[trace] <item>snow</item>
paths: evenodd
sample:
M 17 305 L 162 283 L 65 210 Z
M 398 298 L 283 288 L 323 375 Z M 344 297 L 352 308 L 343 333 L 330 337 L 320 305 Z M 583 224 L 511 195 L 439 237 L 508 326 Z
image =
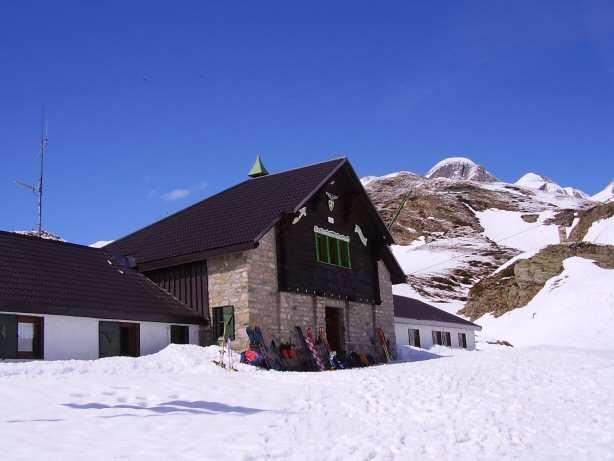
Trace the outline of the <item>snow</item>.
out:
M 360 179 L 363 186 L 365 186 L 374 181 L 384 179 L 389 179 L 397 177 L 403 175 L 414 176 L 418 176 L 414 173 L 409 171 L 399 171 L 380 176 L 366 176 Z
M 587 232 L 583 240 L 592 243 L 614 245 L 614 215 L 612 217 L 600 220 L 593 223 Z
M 89 245 L 90 247 L 95 248 L 101 248 L 113 242 L 115 240 L 99 240 Z
M 210 350 L 171 345 L 171 350 L 150 357 L 106 359 L 78 364 L 60 362 L 50 367 L 43 363 L 11 365 L 0 364 L 0 427 L 4 460 L 25 459 L 133 459 L 300 460 L 305 459 L 370 460 L 581 459 L 608 459 L 614 450 L 614 353 L 552 348 L 493 350 L 482 352 L 410 351 L 410 362 L 353 370 L 318 373 L 286 373 L 258 371 L 231 373 L 209 363 Z M 28 367 L 27 375 L 4 372 Z
M 478 166 L 475 162 L 468 158 L 464 157 L 449 157 L 439 162 L 430 169 L 426 176 L 428 177 L 440 168 L 452 165 L 464 165 L 470 167 L 476 167 Z
M 305 459 L 370 460 L 581 459 L 609 459 L 614 450 L 614 353 L 564 348 L 535 348 L 465 352 L 442 348 L 427 352 L 418 349 L 408 352 L 412 361 L 362 369 L 317 373 L 284 373 L 259 371 L 242 367 L 238 373 L 226 371 L 208 362 L 216 351 L 189 346 L 174 346 L 153 356 L 138 358 L 112 358 L 91 362 L 71 362 L 16 364 L 0 364 L 0 428 L 4 460 L 27 459 L 130 459 L 300 460 Z
M 589 199 L 589 197 L 586 193 L 579 189 L 572 187 L 564 187 L 563 189 L 566 194 L 572 197 L 574 197 L 584 199 Z
M 605 189 L 598 193 L 593 196 L 592 195 L 592 200 L 606 203 L 607 202 L 614 201 L 614 179 Z
M 492 274 L 494 275 L 499 273 L 521 260 L 529 259 L 536 255 L 539 251 L 539 249 L 535 249 L 532 251 L 525 252 L 519 254 L 507 261 L 503 264 L 497 268 L 497 270 Z
M 599 268 L 593 261 L 576 257 L 564 261 L 564 269 L 561 274 L 548 280 L 543 289 L 525 307 L 513 310 L 496 318 L 489 314 L 480 318 L 475 322 L 483 327 L 480 340 L 506 340 L 516 346 L 552 345 L 557 346 L 573 346 L 614 351 L 614 346 L 611 340 L 611 333 L 614 329 L 614 270 Z
M 484 211 L 475 213 L 484 229 L 484 235 L 498 244 L 518 249 L 524 252 L 534 252 L 551 244 L 556 244 L 560 243 L 557 225 L 543 225 L 544 221 L 553 217 L 555 213 L 551 210 L 547 210 L 540 213 L 537 222 L 533 223 L 529 223 L 525 221 L 521 217 L 523 213 L 511 211 L 495 209 L 489 209 Z
M 516 181 L 515 185 L 537 190 L 541 190 L 547 192 L 563 195 L 567 195 L 564 189 L 559 185 L 550 179 L 546 177 L 530 172 L 521 177 L 518 181 Z

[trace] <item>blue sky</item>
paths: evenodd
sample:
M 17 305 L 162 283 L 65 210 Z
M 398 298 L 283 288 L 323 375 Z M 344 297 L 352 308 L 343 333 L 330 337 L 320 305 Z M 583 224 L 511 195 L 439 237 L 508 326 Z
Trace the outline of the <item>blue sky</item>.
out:
M 244 179 L 258 152 L 272 172 L 347 154 L 360 175 L 377 175 L 403 169 L 423 173 L 444 156 L 469 156 L 503 179 L 510 181 L 531 170 L 594 194 L 614 178 L 614 6 L 605 2 L 302 2 L 242 2 L 230 7 L 230 2 L 2 2 L 0 9 L 0 198 L 0 230 L 33 228 L 36 221 L 34 196 L 12 184 L 15 179 L 32 181 L 36 178 L 41 103 L 46 105 L 49 127 L 46 184 L 45 228 L 79 244 L 118 237 Z

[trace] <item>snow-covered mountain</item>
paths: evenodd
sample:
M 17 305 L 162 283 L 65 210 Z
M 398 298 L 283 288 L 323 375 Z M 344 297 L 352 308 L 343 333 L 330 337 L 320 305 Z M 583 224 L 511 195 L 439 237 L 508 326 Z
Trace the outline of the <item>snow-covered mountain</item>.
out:
M 589 196 L 579 189 L 571 187 L 562 187 L 551 179 L 547 177 L 531 172 L 521 177 L 515 184 L 515 185 L 544 192 L 586 200 L 590 200 Z
M 408 276 L 408 287 L 396 287 L 408 295 L 420 296 L 431 302 L 451 302 L 460 307 L 466 301 L 470 288 L 478 281 L 491 274 L 507 261 L 517 255 L 536 252 L 546 246 L 567 241 L 582 212 L 596 204 L 582 194 L 572 190 L 566 190 L 547 178 L 535 174 L 525 175 L 524 180 L 511 184 L 500 181 L 485 169 L 469 159 L 454 158 L 441 161 L 424 176 L 401 171 L 380 177 L 364 178 L 363 183 L 386 223 L 399 208 L 404 195 L 411 193 L 392 230 L 397 245 L 392 249 Z
M 470 159 L 463 157 L 451 157 L 441 161 L 431 168 L 426 175 L 427 179 L 440 178 L 446 178 L 454 180 L 470 180 L 484 182 L 494 182 L 499 180 L 495 176 L 490 173 L 483 167 L 477 164 Z
M 606 188 L 600 192 L 592 196 L 592 200 L 600 202 L 606 203 L 614 201 L 614 179 Z

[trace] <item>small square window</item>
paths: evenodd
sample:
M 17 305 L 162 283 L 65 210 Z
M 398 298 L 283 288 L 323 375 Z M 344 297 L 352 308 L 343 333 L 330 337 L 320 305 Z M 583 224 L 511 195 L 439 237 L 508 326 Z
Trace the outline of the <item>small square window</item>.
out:
M 171 333 L 171 344 L 189 344 L 189 327 L 180 325 L 171 325 L 170 331 Z

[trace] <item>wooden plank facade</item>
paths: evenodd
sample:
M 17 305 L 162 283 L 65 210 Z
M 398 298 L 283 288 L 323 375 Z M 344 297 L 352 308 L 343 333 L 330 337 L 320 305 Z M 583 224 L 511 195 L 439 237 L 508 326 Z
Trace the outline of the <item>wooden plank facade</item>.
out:
M 162 288 L 170 293 L 189 308 L 200 314 L 204 317 L 208 317 L 208 285 L 207 264 L 205 260 L 197 262 L 151 271 L 144 274 Z
M 279 286 L 282 291 L 309 293 L 367 303 L 380 303 L 377 263 L 383 243 L 368 211 L 367 197 L 362 187 L 350 178 L 346 169 L 341 169 L 311 199 L 306 205 L 305 215 L 296 223 L 297 215 L 287 216 L 279 223 L 277 233 L 277 246 Z M 316 256 L 315 227 L 349 237 L 351 267 L 349 268 L 318 262 Z M 358 235 L 356 225 L 367 239 L 366 246 Z

